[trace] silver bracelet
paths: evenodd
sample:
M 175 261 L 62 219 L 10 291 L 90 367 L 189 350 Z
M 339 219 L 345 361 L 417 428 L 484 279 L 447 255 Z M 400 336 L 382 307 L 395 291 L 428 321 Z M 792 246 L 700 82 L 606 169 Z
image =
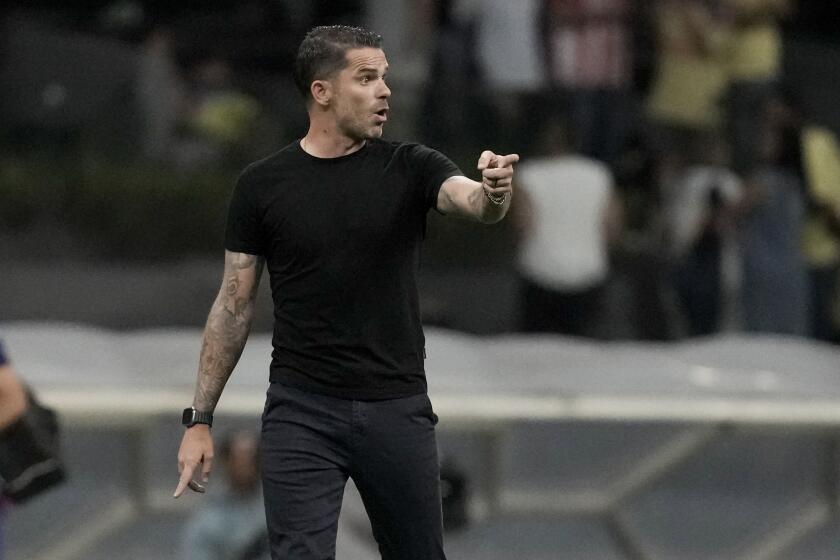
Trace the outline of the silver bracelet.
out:
M 492 195 L 485 187 L 484 191 L 487 198 L 490 202 L 496 205 L 502 205 L 506 202 L 507 196 L 507 192 L 500 195 Z

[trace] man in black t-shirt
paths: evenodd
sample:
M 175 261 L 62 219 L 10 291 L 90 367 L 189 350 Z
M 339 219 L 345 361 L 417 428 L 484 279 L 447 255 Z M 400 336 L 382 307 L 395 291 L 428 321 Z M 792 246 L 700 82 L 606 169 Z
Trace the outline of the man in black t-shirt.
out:
M 178 456 L 180 478 L 174 497 L 189 489 L 204 491 L 193 475 L 208 480 L 214 448 L 209 429 L 216 404 L 244 346 L 249 331 L 258 283 L 264 267 L 268 268 L 274 304 L 274 335 L 269 387 L 262 419 L 262 474 L 272 559 L 297 560 L 334 557 L 337 522 L 346 480 L 352 477 L 362 496 L 383 559 L 443 559 L 439 475 L 434 426 L 437 420 L 427 396 L 423 362 L 425 353 L 415 280 L 428 209 L 494 224 L 505 216 L 511 200 L 513 167 L 519 156 L 483 152 L 478 161 L 482 182 L 471 181 L 445 156 L 422 145 L 381 141 L 391 92 L 385 82 L 388 66 L 379 35 L 359 28 L 333 26 L 313 28 L 300 45 L 295 68 L 297 84 L 307 101 L 310 127 L 304 138 L 249 166 L 240 176 L 231 199 L 225 239 L 224 281 L 206 322 L 194 404 L 184 411 L 185 431 Z

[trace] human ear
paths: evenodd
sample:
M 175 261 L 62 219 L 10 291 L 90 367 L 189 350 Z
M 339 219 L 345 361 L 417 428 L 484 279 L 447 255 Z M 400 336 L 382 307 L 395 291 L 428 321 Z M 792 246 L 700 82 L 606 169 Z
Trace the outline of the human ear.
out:
M 311 83 L 310 90 L 311 94 L 314 100 L 318 105 L 325 106 L 329 105 L 332 95 L 332 88 L 330 82 L 323 80 L 316 80 Z

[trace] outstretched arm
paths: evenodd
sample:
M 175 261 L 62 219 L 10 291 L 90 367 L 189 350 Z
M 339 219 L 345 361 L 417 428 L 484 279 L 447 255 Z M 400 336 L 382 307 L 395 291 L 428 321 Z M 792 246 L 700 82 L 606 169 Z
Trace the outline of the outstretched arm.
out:
M 444 214 L 452 214 L 477 220 L 486 223 L 496 223 L 504 217 L 509 207 L 512 194 L 513 165 L 520 159 L 516 154 L 498 155 L 488 150 L 483 152 L 478 161 L 478 169 L 482 174 L 482 182 L 474 181 L 462 176 L 451 177 L 443 182 L 437 198 L 437 209 Z
M 204 412 L 213 412 L 224 388 L 242 352 L 249 333 L 254 311 L 254 304 L 265 259 L 254 255 L 226 251 L 224 275 L 222 285 L 209 314 L 205 327 L 193 407 Z M 202 464 L 202 479 L 206 482 L 212 469 L 213 444 L 208 425 L 197 424 L 185 430 L 178 456 L 178 465 L 181 476 L 173 497 L 179 497 L 191 482 L 197 465 Z

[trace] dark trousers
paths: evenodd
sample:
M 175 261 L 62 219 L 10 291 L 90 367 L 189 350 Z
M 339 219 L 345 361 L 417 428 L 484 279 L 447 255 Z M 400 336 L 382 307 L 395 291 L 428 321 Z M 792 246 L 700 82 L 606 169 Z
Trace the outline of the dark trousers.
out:
M 352 477 L 361 495 L 383 560 L 445 560 L 442 543 L 442 523 L 439 468 L 435 430 L 437 418 L 426 394 L 381 401 L 356 401 L 319 395 L 272 383 L 268 391 L 262 426 L 262 459 L 263 487 L 272 560 L 323 560 L 335 558 L 335 545 L 340 508 L 347 479 Z
M 598 337 L 603 308 L 604 286 L 600 285 L 577 292 L 564 292 L 547 289 L 522 277 L 520 286 L 522 306 L 522 330 L 526 332 L 549 332 L 575 336 Z
M 675 289 L 687 322 L 688 336 L 702 336 L 714 334 L 719 330 L 723 298 L 723 290 L 721 266 L 721 240 L 717 234 L 709 230 L 704 232 L 689 253 L 675 265 Z

